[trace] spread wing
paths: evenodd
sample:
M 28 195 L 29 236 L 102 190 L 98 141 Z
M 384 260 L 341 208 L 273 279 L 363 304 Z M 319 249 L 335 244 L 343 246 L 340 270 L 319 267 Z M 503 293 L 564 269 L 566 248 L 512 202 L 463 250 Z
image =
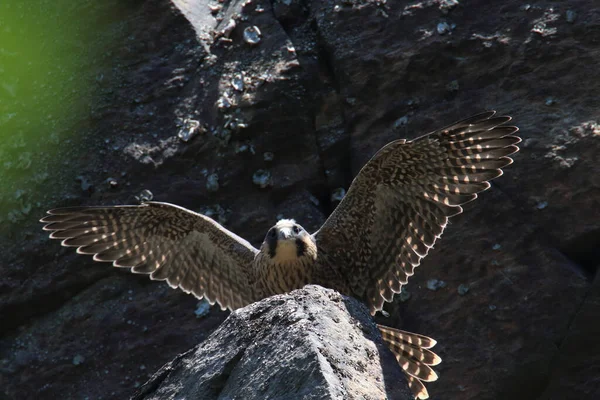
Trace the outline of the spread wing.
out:
M 236 309 L 257 300 L 250 281 L 251 266 L 257 250 L 246 241 L 205 216 L 171 204 L 155 202 L 148 202 L 137 206 L 92 207 L 60 208 L 48 211 L 49 215 L 39 220 L 45 224 L 44 230 L 52 232 L 49 238 L 62 239 L 62 246 L 77 247 L 77 253 L 94 255 L 93 260 L 111 262 L 117 267 L 131 267 L 131 272 L 149 274 L 152 280 L 165 280 L 173 288 L 179 288 L 200 298 L 205 297 L 212 305 L 216 300 L 222 308 Z
M 340 276 L 346 277 L 353 292 L 367 301 L 373 313 L 381 309 L 384 301 L 392 301 L 394 293 L 398 293 L 444 230 L 449 218 L 462 212 L 460 205 L 475 199 L 478 193 L 490 188 L 488 181 L 502 175 L 502 168 L 513 162 L 508 156 L 520 150 L 516 145 L 522 140 L 514 134 L 519 128 L 503 125 L 512 118 L 505 116 L 494 117 L 495 112 L 489 111 L 472 117 L 413 140 L 396 140 L 383 147 L 362 169 L 352 183 L 347 194 L 318 232 L 314 234 L 322 263 L 333 267 Z

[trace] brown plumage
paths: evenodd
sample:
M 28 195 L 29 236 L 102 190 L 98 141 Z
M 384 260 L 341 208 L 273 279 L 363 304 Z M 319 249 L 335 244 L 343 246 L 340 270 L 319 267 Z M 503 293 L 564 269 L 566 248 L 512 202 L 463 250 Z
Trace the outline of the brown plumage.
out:
M 378 325 L 383 340 L 394 355 L 406 374 L 409 385 L 416 398 L 421 399 L 427 399 L 429 396 L 423 382 L 437 381 L 438 375 L 429 367 L 437 365 L 442 361 L 440 357 L 428 349 L 436 345 L 436 341 L 428 337 L 388 327 L 382 325 Z
M 232 310 L 274 294 L 284 293 L 311 283 L 331 288 L 366 301 L 373 315 L 394 298 L 443 232 L 449 218 L 462 212 L 461 205 L 476 198 L 478 193 L 490 188 L 488 181 L 502 175 L 502 168 L 513 162 L 508 156 L 518 151 L 517 127 L 504 125 L 511 117 L 495 117 L 493 112 L 485 112 L 413 140 L 396 140 L 383 147 L 363 168 L 355 178 L 345 197 L 320 229 L 311 235 L 292 220 L 281 220 L 268 232 L 259 250 L 208 217 L 167 203 L 149 202 L 136 206 L 78 207 L 50 210 L 42 220 L 51 238 L 61 239 L 64 246 L 77 247 L 77 253 L 94 255 L 94 260 L 111 262 L 118 267 L 130 267 L 133 273 L 149 273 L 151 279 L 166 280 L 169 285 Z M 425 399 L 428 395 L 423 383 L 436 380 L 438 375 L 430 368 L 442 360 L 429 350 L 436 342 L 431 338 L 379 325 L 383 339 L 404 370 L 415 397 Z

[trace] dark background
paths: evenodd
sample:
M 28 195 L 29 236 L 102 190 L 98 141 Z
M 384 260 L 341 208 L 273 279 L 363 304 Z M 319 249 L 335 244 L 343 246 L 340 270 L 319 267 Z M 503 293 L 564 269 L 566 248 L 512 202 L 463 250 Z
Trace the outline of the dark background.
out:
M 66 115 L 67 124 L 58 129 L 56 114 L 36 112 L 34 135 L 24 129 L 35 117 L 0 121 L 4 133 L 0 167 L 5 177 L 0 195 L 0 399 L 74 398 L 126 398 L 165 362 L 203 340 L 228 314 L 213 307 L 203 319 L 194 315 L 198 300 L 161 284 L 102 265 L 48 240 L 37 221 L 47 209 L 61 206 L 136 203 L 135 195 L 148 188 L 155 198 L 208 214 L 257 246 L 279 217 L 293 217 L 310 231 L 317 229 L 336 204 L 330 194 L 347 186 L 363 164 L 383 145 L 394 138 L 412 138 L 489 108 L 513 116 L 524 141 L 512 167 L 453 222 L 407 286 L 407 292 L 387 309 L 392 315 L 385 323 L 437 338 L 440 380 L 427 386 L 433 399 L 563 399 L 600 397 L 600 282 L 597 273 L 600 255 L 600 9 L 595 1 L 422 1 L 255 1 L 147 1 L 69 3 L 58 11 L 44 2 L 36 9 L 42 22 L 56 13 L 80 25 L 53 41 L 64 47 L 64 57 L 78 55 L 70 74 L 62 73 L 60 51 L 47 71 L 57 78 L 49 87 L 26 77 L 14 80 L 6 67 L 0 76 L 9 85 L 0 107 L 5 117 L 15 104 L 13 85 L 31 82 L 30 91 Z M 186 143 L 177 137 L 184 119 L 198 120 L 204 129 Z M 263 39 L 255 47 L 244 42 L 243 30 L 251 24 L 260 27 Z M 269 171 L 272 185 L 262 189 L 252 181 L 258 170 Z M 245 77 L 243 92 L 233 89 L 230 82 L 242 71 Z M 35 39 L 42 49 L 49 45 L 42 27 Z M 28 25 L 18 19 L 13 35 L 27 33 Z M 71 78 L 80 79 L 78 91 L 64 90 Z M 229 35 L 220 34 L 232 18 L 238 22 Z M 218 175 L 219 189 L 208 183 L 213 173 Z M 17 49 L 0 56 L 27 57 Z

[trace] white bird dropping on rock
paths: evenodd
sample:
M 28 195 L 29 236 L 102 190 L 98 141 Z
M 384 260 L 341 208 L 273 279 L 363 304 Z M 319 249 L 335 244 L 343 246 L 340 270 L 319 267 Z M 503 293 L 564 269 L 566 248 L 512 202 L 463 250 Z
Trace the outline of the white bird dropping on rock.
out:
M 333 202 L 341 202 L 341 201 L 344 197 L 346 194 L 346 190 L 343 188 L 336 188 L 332 193 L 330 197 L 330 200 Z
M 231 18 L 223 29 L 222 28 L 221 35 L 227 38 L 231 35 L 231 32 L 235 29 L 236 25 L 237 25 L 235 20 Z
M 210 175 L 209 175 L 207 179 L 206 187 L 209 192 L 214 192 L 218 191 L 219 187 L 219 181 L 218 174 L 214 173 Z
M 451 30 L 451 29 L 450 25 L 446 22 L 439 22 L 437 26 L 437 30 L 438 34 L 443 35 L 450 32 Z
M 254 184 L 255 184 L 261 188 L 265 188 L 271 186 L 271 174 L 270 172 L 266 170 L 260 169 L 253 174 L 253 178 L 252 179 Z
M 199 121 L 191 119 L 184 119 L 182 128 L 178 131 L 178 136 L 182 141 L 187 142 L 200 132 L 200 125 Z
M 431 279 L 429 280 L 428 280 L 426 285 L 429 290 L 433 291 L 437 291 L 438 289 L 445 288 L 447 285 L 445 281 L 436 279 Z
M 143 189 L 140 194 L 134 197 L 141 203 L 149 201 L 152 201 L 153 197 L 153 193 L 149 190 L 147 189 Z
M 242 92 L 244 89 L 244 76 L 243 72 L 241 73 L 236 73 L 233 77 L 231 81 L 231 86 L 237 91 Z
M 270 152 L 265 152 L 264 154 L 263 152 L 263 157 L 264 161 L 269 162 L 273 161 L 274 159 L 274 153 Z
M 469 286 L 465 284 L 460 284 L 462 285 L 459 285 L 457 290 L 459 295 L 462 296 L 464 296 L 470 290 Z
M 75 355 L 72 360 L 73 365 L 78 365 L 82 364 L 85 360 L 85 358 L 81 355 L 77 354 L 79 355 Z
M 210 304 L 205 300 L 203 300 L 199 302 L 198 301 L 196 310 L 194 312 L 197 318 L 201 318 L 209 314 L 210 308 Z
M 256 26 L 251 26 L 244 29 L 243 36 L 245 42 L 251 45 L 255 45 L 259 43 L 261 39 L 261 33 L 258 27 Z

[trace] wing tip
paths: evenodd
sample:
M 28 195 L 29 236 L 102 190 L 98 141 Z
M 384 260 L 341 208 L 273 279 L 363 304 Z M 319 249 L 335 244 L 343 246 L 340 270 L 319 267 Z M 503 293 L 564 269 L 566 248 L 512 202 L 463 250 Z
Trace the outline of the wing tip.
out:
M 49 234 L 49 238 L 52 239 L 63 239 L 65 240 L 70 238 L 59 237 L 61 236 L 59 235 L 63 232 L 59 230 L 49 229 L 51 228 L 47 229 L 46 228 L 45 226 L 43 229 L 45 231 L 52 232 Z M 63 246 L 65 246 L 64 243 Z
M 68 215 L 76 213 L 81 211 L 84 209 L 89 208 L 91 207 L 79 206 L 76 206 L 72 207 L 61 207 L 48 210 L 45 212 L 49 215 Z
M 58 232 L 56 229 L 53 229 L 50 227 L 51 223 L 48 223 L 42 227 L 42 230 L 48 232 L 53 232 L 51 233 Z M 52 235 L 53 234 L 50 234 L 50 238 L 53 238 Z M 47 223 L 41 220 L 40 221 L 40 222 L 45 223 Z
M 464 212 L 463 208 L 459 205 L 455 205 L 457 206 L 451 206 L 454 212 L 449 214 L 450 215 L 444 215 L 448 218 L 450 218 L 458 215 Z
M 68 241 L 72 238 L 64 238 L 61 242 L 61 246 L 66 247 L 77 247 L 76 252 L 78 254 L 88 254 L 80 252 L 80 247 L 84 247 L 83 246 L 70 244 L 69 243 Z M 59 239 L 54 237 L 53 238 L 54 233 L 60 233 L 60 231 L 55 231 L 51 236 L 50 234 L 50 238 L 55 239 Z
M 428 365 L 435 366 L 439 365 L 443 361 L 441 357 L 436 354 L 432 352 L 431 352 L 433 355 L 434 356 L 432 361 Z
M 483 120 L 484 119 L 488 119 L 496 115 L 497 111 L 495 110 L 487 110 L 474 115 L 475 116 L 469 117 L 473 119 L 474 119 L 478 117 Z
M 439 378 L 439 376 L 432 368 L 428 376 L 425 380 L 425 382 L 433 382 L 438 380 Z
M 64 244 L 65 241 L 70 240 L 68 239 L 70 238 L 66 239 L 61 243 L 64 247 L 77 247 L 76 252 L 77 254 L 86 255 L 95 255 L 95 253 L 92 253 L 88 251 L 86 251 L 85 247 L 88 247 L 84 245 L 74 245 Z

